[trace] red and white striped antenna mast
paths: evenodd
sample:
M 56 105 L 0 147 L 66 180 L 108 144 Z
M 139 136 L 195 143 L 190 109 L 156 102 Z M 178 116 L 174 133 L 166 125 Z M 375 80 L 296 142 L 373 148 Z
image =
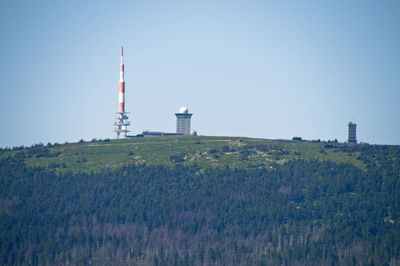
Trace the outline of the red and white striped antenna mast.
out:
M 115 131 L 117 133 L 117 137 L 118 139 L 121 134 L 125 137 L 126 137 L 129 131 L 126 127 L 130 126 L 130 122 L 128 120 L 128 115 L 127 117 L 128 112 L 125 112 L 125 87 L 124 72 L 123 51 L 123 47 L 121 47 L 121 58 L 120 69 L 119 90 L 119 111 L 117 112 L 118 116 L 117 118 L 117 122 L 114 124 L 116 128 Z

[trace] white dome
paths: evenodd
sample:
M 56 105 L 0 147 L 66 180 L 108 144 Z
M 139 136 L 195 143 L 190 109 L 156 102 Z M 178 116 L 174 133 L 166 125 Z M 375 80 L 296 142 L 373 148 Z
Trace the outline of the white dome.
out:
M 179 113 L 182 114 L 187 114 L 188 112 L 188 108 L 185 106 L 183 106 L 179 109 Z
M 191 130 L 190 135 L 193 136 L 197 136 L 197 131 L 195 130 Z

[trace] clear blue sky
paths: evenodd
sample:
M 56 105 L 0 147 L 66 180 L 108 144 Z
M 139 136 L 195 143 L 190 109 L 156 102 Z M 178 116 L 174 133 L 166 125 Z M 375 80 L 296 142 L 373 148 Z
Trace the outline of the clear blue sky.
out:
M 175 132 L 175 113 L 184 104 L 193 113 L 192 126 L 201 135 L 241 136 L 275 139 L 300 136 L 306 139 L 337 139 L 344 142 L 347 138 L 347 123 L 352 120 L 357 123 L 358 140 L 375 144 L 400 144 L 400 1 L 160 1 L 17 1 L 5 0 L 0 2 L 0 27 L 1 31 L 0 54 L 0 147 L 30 145 L 41 142 L 67 142 L 96 138 L 115 138 L 113 124 L 118 105 L 118 90 L 120 45 L 125 46 L 126 109 L 131 113 L 132 133 L 136 134 L 146 130 Z

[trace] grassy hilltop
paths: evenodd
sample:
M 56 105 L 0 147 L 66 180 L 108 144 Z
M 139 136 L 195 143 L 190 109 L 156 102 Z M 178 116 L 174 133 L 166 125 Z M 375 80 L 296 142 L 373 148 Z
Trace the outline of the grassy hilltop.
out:
M 197 165 L 203 167 L 223 167 L 227 166 L 235 168 L 250 167 L 272 167 L 276 164 L 282 164 L 288 161 L 297 159 L 329 161 L 340 163 L 348 163 L 360 168 L 364 168 L 363 162 L 358 159 L 359 152 L 349 152 L 346 144 L 322 142 L 277 140 L 258 139 L 235 137 L 216 137 L 204 136 L 188 137 L 156 137 L 113 140 L 96 140 L 89 142 L 82 142 L 58 145 L 35 146 L 21 151 L 26 157 L 25 163 L 30 166 L 40 166 L 57 169 L 61 171 L 100 171 L 106 168 L 115 168 L 120 166 L 134 164 L 159 165 L 170 166 L 178 163 L 188 166 Z M 11 153 L 3 153 L 0 158 L 8 155 Z M 10 154 L 18 153 L 14 151 Z

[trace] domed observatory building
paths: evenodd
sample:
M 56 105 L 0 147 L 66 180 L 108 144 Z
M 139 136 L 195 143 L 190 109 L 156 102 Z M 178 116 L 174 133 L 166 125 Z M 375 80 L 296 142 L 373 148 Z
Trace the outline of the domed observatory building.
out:
M 177 118 L 176 129 L 176 133 L 178 134 L 187 135 L 191 135 L 191 118 L 192 114 L 188 113 L 188 109 L 186 106 L 182 106 L 179 110 L 179 112 L 175 114 Z

